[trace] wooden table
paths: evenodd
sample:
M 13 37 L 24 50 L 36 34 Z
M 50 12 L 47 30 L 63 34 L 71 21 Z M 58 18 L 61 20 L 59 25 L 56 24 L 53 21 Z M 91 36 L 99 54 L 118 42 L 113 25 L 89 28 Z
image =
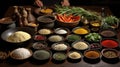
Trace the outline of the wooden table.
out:
M 47 62 L 43 64 L 38 64 L 32 63 L 34 62 L 30 59 L 27 60 L 21 63 L 17 63 L 20 61 L 13 61 L 12 59 L 12 61 L 8 59 L 8 60 L 1 61 L 0 59 L 1 63 L 0 61 L 0 67 L 119 67 L 120 66 L 120 62 L 114 64 L 105 62 L 101 59 L 98 63 L 92 64 L 89 63 L 84 61 L 83 57 L 80 62 L 74 63 L 72 63 L 67 60 L 63 63 L 59 64 L 56 64 L 51 61 L 51 59 Z M 111 12 L 108 7 L 102 6 L 82 6 L 83 8 L 93 10 L 100 12 L 101 12 L 101 8 L 103 7 L 107 8 L 106 9 L 107 14 L 111 14 Z M 13 13 L 13 7 L 10 7 L 6 13 L 5 16 L 11 16 Z M 34 10 L 34 7 L 32 6 L 25 6 L 28 7 L 32 7 Z M 118 33 L 118 35 L 119 39 L 120 37 L 119 37 L 120 33 Z M 2 43 L 1 45 L 3 45 Z M 8 47 L 9 49 L 9 46 Z

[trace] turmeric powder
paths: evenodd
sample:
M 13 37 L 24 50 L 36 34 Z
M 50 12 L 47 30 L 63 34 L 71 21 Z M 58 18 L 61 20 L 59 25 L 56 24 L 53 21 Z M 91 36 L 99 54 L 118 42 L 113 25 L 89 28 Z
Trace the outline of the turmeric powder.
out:
M 89 33 L 87 29 L 83 28 L 78 28 L 74 30 L 73 33 L 78 34 L 85 34 Z

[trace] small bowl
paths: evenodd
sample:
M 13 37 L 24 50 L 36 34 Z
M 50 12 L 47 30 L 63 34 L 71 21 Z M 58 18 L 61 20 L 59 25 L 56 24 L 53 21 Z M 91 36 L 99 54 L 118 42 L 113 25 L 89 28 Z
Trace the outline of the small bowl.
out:
M 91 43 L 90 45 L 90 49 L 101 50 L 102 48 L 102 46 L 98 43 Z
M 54 51 L 65 51 L 69 49 L 69 44 L 65 42 L 56 42 L 58 43 L 53 43 L 51 47 Z
M 35 41 L 46 41 L 46 36 L 42 35 L 35 35 L 34 38 Z
M 51 55 L 52 57 L 52 52 L 50 50 L 46 50 L 40 49 L 42 50 L 36 50 L 33 54 L 33 58 L 38 61 L 44 61 L 50 59 Z
M 10 52 L 10 57 L 15 60 L 23 60 L 27 59 L 31 57 L 33 53 L 32 50 L 25 48 L 16 48 L 18 49 L 14 49 L 14 50 Z M 25 53 L 25 51 L 26 51 L 26 52 Z
M 115 50 L 117 49 L 112 49 L 106 48 L 108 49 L 104 49 L 101 51 L 102 55 L 102 60 L 109 63 L 115 63 L 119 62 L 119 51 Z
M 34 44 L 33 42 L 32 48 L 36 50 L 43 49 L 47 48 L 48 44 L 45 42 L 35 42 Z
M 70 32 L 70 30 L 66 28 L 62 27 L 58 28 L 55 28 L 54 31 L 56 34 L 61 35 L 68 35 Z
M 68 58 L 68 61 L 71 62 L 76 63 L 80 61 L 82 57 L 82 53 L 81 53 L 77 51 L 69 51 L 67 54 Z
M 66 36 L 66 40 L 69 42 L 74 42 L 78 40 L 81 40 L 81 36 L 74 34 L 70 34 Z
M 105 38 L 101 40 L 100 44 L 101 44 L 103 48 L 110 48 L 119 49 L 119 44 L 118 40 L 111 38 Z
M 100 32 L 99 32 L 101 36 L 108 38 L 112 38 L 117 36 L 117 32 L 115 30 L 109 29 L 102 29 L 104 30 L 100 30 Z
M 55 24 L 54 25 L 55 19 L 56 18 L 52 15 L 42 15 L 44 16 L 39 16 L 37 19 L 38 24 L 39 24 L 38 28 L 53 28 Z
M 88 49 L 89 47 L 89 43 L 85 41 L 81 40 L 79 40 L 72 43 L 72 48 L 76 49 L 77 50 L 83 51 Z
M 65 61 L 67 57 L 67 55 L 65 53 L 61 52 L 57 52 L 53 54 L 52 59 L 53 57 L 53 62 L 56 63 L 61 63 L 65 62 Z
M 74 34 L 81 35 L 85 35 L 90 33 L 90 30 L 88 28 L 84 27 L 76 27 L 72 29 L 72 31 Z
M 56 42 L 60 42 L 64 41 L 64 37 L 60 35 L 52 35 L 48 37 L 48 41 L 53 43 Z
M 49 35 L 53 33 L 54 32 L 50 29 L 46 28 L 41 28 L 43 29 L 39 29 L 38 32 L 40 35 Z
M 84 53 L 84 61 L 88 62 L 89 63 L 98 63 L 100 60 L 101 54 L 98 50 L 90 49 L 91 50 L 86 50 Z

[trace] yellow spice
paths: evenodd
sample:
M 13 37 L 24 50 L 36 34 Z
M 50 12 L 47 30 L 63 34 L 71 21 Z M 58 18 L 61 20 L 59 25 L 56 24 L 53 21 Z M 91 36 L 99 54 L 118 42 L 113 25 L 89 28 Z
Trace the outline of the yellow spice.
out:
M 89 31 L 83 28 L 79 28 L 73 31 L 73 32 L 77 34 L 87 34 L 88 32 Z

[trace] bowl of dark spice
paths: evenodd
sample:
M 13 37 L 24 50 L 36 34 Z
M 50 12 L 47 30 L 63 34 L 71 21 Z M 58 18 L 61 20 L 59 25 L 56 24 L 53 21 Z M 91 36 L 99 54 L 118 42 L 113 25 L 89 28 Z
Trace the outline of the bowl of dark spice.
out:
M 102 55 L 102 60 L 109 63 L 114 63 L 119 61 L 119 51 L 115 49 L 111 49 L 107 48 L 108 49 L 104 49 L 101 51 Z
M 39 23 L 39 28 L 53 28 L 54 26 L 55 17 L 52 15 L 42 15 L 44 16 L 40 16 L 37 18 L 37 22 Z
M 104 37 L 116 37 L 117 33 L 115 30 L 109 29 L 106 29 L 102 30 L 99 32 L 101 36 L 102 35 Z
M 90 45 L 90 49 L 92 49 L 101 50 L 102 48 L 102 46 L 98 43 L 91 43 Z
M 46 46 L 49 45 L 45 42 L 35 42 L 34 44 L 33 42 L 32 48 L 36 50 L 40 49 L 44 49 L 48 47 Z

